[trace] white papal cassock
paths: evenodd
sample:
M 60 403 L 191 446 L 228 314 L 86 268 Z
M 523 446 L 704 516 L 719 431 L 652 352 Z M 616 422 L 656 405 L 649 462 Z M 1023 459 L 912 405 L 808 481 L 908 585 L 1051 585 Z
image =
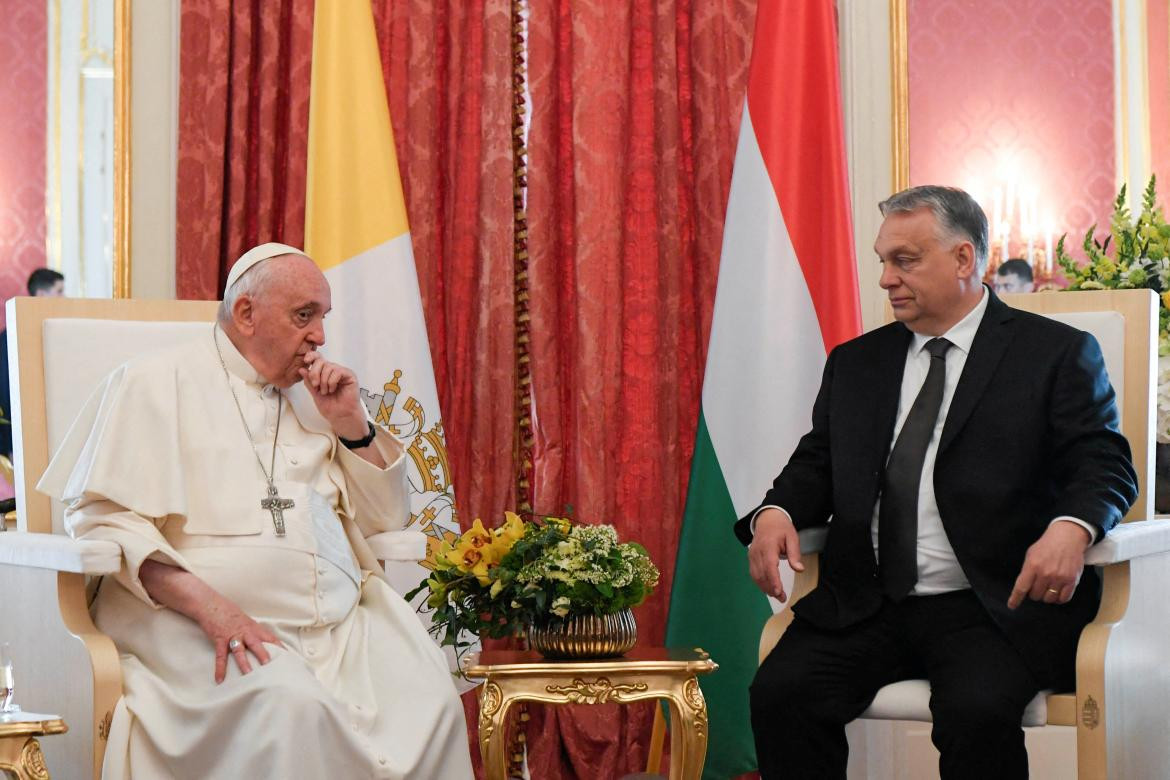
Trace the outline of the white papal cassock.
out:
M 339 445 L 300 384 L 285 395 L 274 471 L 280 496 L 296 501 L 285 513 L 286 536 L 276 536 L 270 513 L 259 506 L 267 487 L 252 446 L 268 464 L 277 421 L 278 395 L 219 330 L 218 344 L 254 441 L 249 442 L 216 352 L 210 325 L 205 334 L 180 348 L 134 360 L 114 371 L 87 402 L 39 485 L 41 490 L 67 502 L 66 527 L 78 539 L 106 539 L 120 544 L 125 558 L 121 573 L 103 582 L 95 603 L 95 623 L 118 645 L 124 676 L 124 695 L 116 710 L 106 752 L 105 778 L 469 778 L 471 772 L 463 713 L 444 658 L 406 602 L 387 585 L 364 537 L 403 526 L 406 515 L 405 454 L 395 439 L 380 430 L 375 442 L 390 466 L 381 471 Z M 189 570 L 279 636 L 285 647 L 267 646 L 273 661 L 243 676 L 229 657 L 226 681 L 215 685 L 213 644 L 193 621 L 152 601 L 139 580 L 139 566 L 148 558 Z

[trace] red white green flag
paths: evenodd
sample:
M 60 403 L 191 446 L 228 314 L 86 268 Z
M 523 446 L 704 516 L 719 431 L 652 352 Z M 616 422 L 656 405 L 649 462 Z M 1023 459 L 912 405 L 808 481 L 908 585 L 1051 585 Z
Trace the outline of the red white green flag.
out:
M 748 87 L 730 192 L 696 443 L 666 632 L 667 645 L 705 648 L 721 668 L 701 683 L 709 707 L 709 743 L 704 778 L 727 778 L 756 769 L 749 717 L 748 686 L 756 668 L 760 629 L 773 608 L 749 578 L 746 553 L 731 531 L 735 520 L 754 508 L 808 426 L 828 349 L 861 333 L 843 129 L 835 15 L 833 0 L 762 0 L 758 10 Z

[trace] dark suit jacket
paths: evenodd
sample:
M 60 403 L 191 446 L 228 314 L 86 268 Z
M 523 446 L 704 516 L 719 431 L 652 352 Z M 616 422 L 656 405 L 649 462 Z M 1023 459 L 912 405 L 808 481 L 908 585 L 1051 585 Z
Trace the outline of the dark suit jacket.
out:
M 1128 443 L 1118 432 L 1118 412 L 1097 342 L 1088 334 L 1055 321 L 1008 307 L 988 290 L 989 302 L 961 375 L 942 431 L 934 473 L 936 498 L 945 531 L 973 591 L 1041 681 L 1071 683 L 1078 633 L 1094 616 L 1100 601 L 1100 580 L 1094 568 L 1087 569 L 1070 603 L 1055 606 L 1027 600 L 1014 612 L 1005 606 L 1027 551 L 1057 516 L 1070 515 L 1097 527 L 1098 538 L 1119 522 L 1138 494 Z M 875 613 L 882 604 L 870 527 L 893 434 L 910 330 L 895 322 L 840 345 L 830 353 L 813 413 L 812 430 L 804 436 L 761 504 L 783 506 L 799 530 L 830 522 L 818 587 L 794 606 L 794 613 L 823 628 L 845 628 Z M 751 541 L 749 521 L 754 511 L 735 525 L 736 534 L 745 545 Z

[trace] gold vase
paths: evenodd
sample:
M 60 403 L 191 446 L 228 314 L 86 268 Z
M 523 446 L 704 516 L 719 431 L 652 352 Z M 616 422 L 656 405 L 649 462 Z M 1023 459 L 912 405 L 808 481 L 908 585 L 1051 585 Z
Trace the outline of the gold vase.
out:
M 529 647 L 549 659 L 569 659 L 600 658 L 620 656 L 634 647 L 637 637 L 636 621 L 630 608 L 617 613 L 604 615 L 569 615 L 563 618 L 552 618 L 546 623 L 529 625 L 528 632 Z

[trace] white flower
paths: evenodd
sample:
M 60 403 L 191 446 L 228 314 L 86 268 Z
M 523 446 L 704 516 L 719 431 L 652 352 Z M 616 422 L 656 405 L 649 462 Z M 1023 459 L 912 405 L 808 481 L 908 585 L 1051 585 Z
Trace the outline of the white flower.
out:
M 563 596 L 557 598 L 552 602 L 550 611 L 550 613 L 559 617 L 564 617 L 568 614 L 571 601 L 568 597 Z

